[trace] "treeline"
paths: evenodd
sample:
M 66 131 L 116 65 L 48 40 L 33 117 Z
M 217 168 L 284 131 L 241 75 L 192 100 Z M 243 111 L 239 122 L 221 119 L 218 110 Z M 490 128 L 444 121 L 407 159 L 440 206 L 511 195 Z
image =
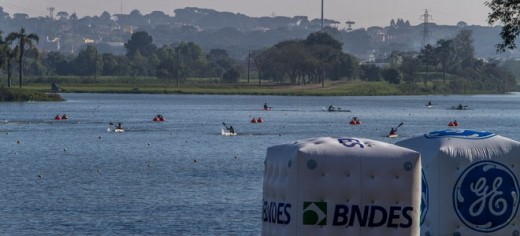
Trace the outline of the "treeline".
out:
M 37 60 L 32 61 L 38 66 L 31 66 L 33 75 L 50 75 L 87 77 L 94 80 L 99 76 L 144 77 L 156 77 L 166 81 L 170 80 L 179 83 L 188 78 L 210 78 L 221 79 L 226 82 L 237 82 L 243 71 L 242 62 L 231 58 L 224 49 L 212 49 L 207 53 L 200 47 L 192 42 L 182 42 L 176 45 L 163 46 L 159 48 L 153 43 L 153 38 L 146 32 L 135 32 L 125 45 L 126 55 L 116 55 L 108 53 L 100 54 L 95 46 L 89 45 L 79 52 L 77 56 L 58 52 L 50 52 L 46 54 L 40 65 Z
M 22 77 L 24 72 L 34 77 L 71 76 L 80 76 L 86 82 L 95 82 L 99 76 L 113 76 L 135 78 L 155 77 L 165 82 L 180 84 L 191 78 L 203 78 L 207 81 L 226 83 L 235 83 L 242 79 L 254 79 L 260 84 L 265 83 L 285 85 L 323 84 L 327 81 L 384 81 L 397 86 L 405 93 L 445 93 L 506 92 L 514 90 L 516 86 L 515 78 L 495 62 L 488 62 L 475 58 L 472 35 L 471 31 L 463 30 L 453 39 L 439 41 L 434 45 L 427 45 L 418 52 L 392 52 L 386 60 L 361 62 L 353 56 L 343 52 L 341 42 L 326 32 L 311 33 L 306 39 L 283 41 L 265 49 L 254 51 L 244 60 L 235 60 L 224 49 L 213 49 L 206 53 L 201 47 L 192 42 L 183 42 L 158 48 L 150 34 L 143 31 L 134 33 L 124 46 L 127 55 L 101 54 L 94 45 L 87 46 L 76 55 L 57 52 L 38 52 L 33 43 L 38 43 L 37 35 L 26 33 L 23 27 L 20 32 L 11 33 L 2 44 L 3 51 L 0 62 L 8 79 L 7 85 L 10 86 L 10 77 L 14 72 L 13 67 L 17 67 L 21 85 Z M 19 44 L 13 44 L 17 39 Z

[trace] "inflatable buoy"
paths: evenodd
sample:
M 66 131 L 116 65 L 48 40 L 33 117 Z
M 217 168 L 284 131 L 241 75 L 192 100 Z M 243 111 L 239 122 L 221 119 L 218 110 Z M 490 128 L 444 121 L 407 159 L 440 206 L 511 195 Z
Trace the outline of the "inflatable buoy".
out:
M 459 126 L 459 123 L 457 121 L 452 121 L 447 125 L 451 127 L 455 127 Z
M 256 121 L 256 122 L 261 123 L 265 122 L 264 121 L 260 116 Z
M 350 122 L 348 123 L 352 125 L 357 125 L 361 124 L 360 120 L 356 117 L 352 118 Z
M 61 120 L 62 119 L 61 116 L 57 115 L 56 115 L 54 119 L 57 120 Z
M 165 120 L 164 116 L 160 115 L 156 115 L 153 119 L 154 122 L 165 121 Z
M 249 122 L 253 123 L 257 123 L 257 120 L 253 117 L 251 121 Z

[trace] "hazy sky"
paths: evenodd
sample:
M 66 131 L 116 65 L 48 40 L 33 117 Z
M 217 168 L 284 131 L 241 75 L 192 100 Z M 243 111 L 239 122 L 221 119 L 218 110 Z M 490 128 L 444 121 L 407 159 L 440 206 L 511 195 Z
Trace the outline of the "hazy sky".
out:
M 104 11 L 114 14 L 120 13 L 122 4 L 122 11 L 125 15 L 136 8 L 143 14 L 157 10 L 173 16 L 173 10 L 188 7 L 194 7 L 214 9 L 218 11 L 224 11 L 243 14 L 254 17 L 263 16 L 287 16 L 291 17 L 299 15 L 308 16 L 312 19 L 321 17 L 321 0 L 191 0 L 88 0 L 84 1 L 78 0 L 0 0 L 0 6 L 12 16 L 15 13 L 27 13 L 32 17 L 36 16 L 49 15 L 47 7 L 55 7 L 55 12 L 64 11 L 71 13 L 76 12 L 78 17 L 99 15 Z M 391 19 L 401 18 L 409 21 L 413 25 L 420 24 L 423 20 L 422 16 L 426 8 L 431 16 L 430 21 L 439 24 L 455 25 L 458 21 L 464 21 L 469 24 L 487 25 L 486 19 L 490 9 L 484 5 L 485 0 L 375 0 L 324 0 L 324 10 L 325 18 L 343 22 L 349 20 L 356 21 L 354 27 L 383 26 L 388 26 Z

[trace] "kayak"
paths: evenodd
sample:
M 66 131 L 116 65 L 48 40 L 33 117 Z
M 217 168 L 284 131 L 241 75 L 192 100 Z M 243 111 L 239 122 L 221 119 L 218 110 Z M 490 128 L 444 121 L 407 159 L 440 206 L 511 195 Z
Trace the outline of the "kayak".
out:
M 323 111 L 332 112 L 352 112 L 349 110 L 344 110 L 338 107 L 336 107 L 332 109 L 327 109 L 324 107 L 323 106 Z
M 387 137 L 392 138 L 397 138 L 398 136 L 398 134 L 388 134 Z
M 351 110 L 347 110 L 338 109 L 334 110 L 325 110 L 328 112 L 351 112 Z
M 119 132 L 124 132 L 124 129 L 117 129 L 116 127 L 113 131 L 114 132 L 121 133 Z M 108 129 L 107 127 L 107 132 L 112 132 L 112 129 L 109 127 Z
M 228 131 L 224 131 L 224 129 L 221 129 L 221 135 L 224 136 L 235 136 L 237 135 L 236 131 L 235 133 L 232 133 Z
M 455 110 L 469 110 L 468 106 L 466 105 L 462 107 L 458 106 L 453 106 L 450 108 L 448 109 Z

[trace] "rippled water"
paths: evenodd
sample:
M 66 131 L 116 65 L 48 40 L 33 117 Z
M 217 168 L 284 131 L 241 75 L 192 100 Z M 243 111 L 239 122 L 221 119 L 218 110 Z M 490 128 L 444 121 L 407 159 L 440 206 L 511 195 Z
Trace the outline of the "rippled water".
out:
M 449 121 L 456 120 L 465 128 L 490 131 L 520 141 L 518 128 L 520 112 L 519 95 L 356 97 L 297 97 L 261 96 L 168 95 L 63 94 L 67 101 L 58 103 L 0 103 L 0 194 L 0 227 L 6 235 L 107 234 L 135 235 L 146 234 L 189 235 L 260 235 L 263 164 L 267 147 L 306 138 L 322 136 L 345 136 L 369 138 L 393 143 L 397 141 L 435 130 L 446 129 Z M 220 136 L 222 122 L 234 126 L 239 135 L 230 137 Z M 106 133 L 110 122 L 122 122 L 126 128 L 125 133 Z M 402 122 L 397 140 L 384 137 L 390 128 Z M 331 104 L 353 111 L 332 113 L 321 110 Z M 364 123 L 358 126 L 349 126 L 348 122 L 355 115 Z M 157 123 L 150 121 L 158 113 L 166 117 L 167 122 Z M 66 121 L 53 121 L 55 115 L 66 113 L 71 118 Z M 464 111 L 447 109 L 460 103 L 467 105 L 469 109 Z M 261 116 L 266 122 L 253 125 L 248 121 Z M 275 108 L 271 111 L 261 111 L 264 101 Z M 429 99 L 435 104 L 431 109 L 424 106 Z

